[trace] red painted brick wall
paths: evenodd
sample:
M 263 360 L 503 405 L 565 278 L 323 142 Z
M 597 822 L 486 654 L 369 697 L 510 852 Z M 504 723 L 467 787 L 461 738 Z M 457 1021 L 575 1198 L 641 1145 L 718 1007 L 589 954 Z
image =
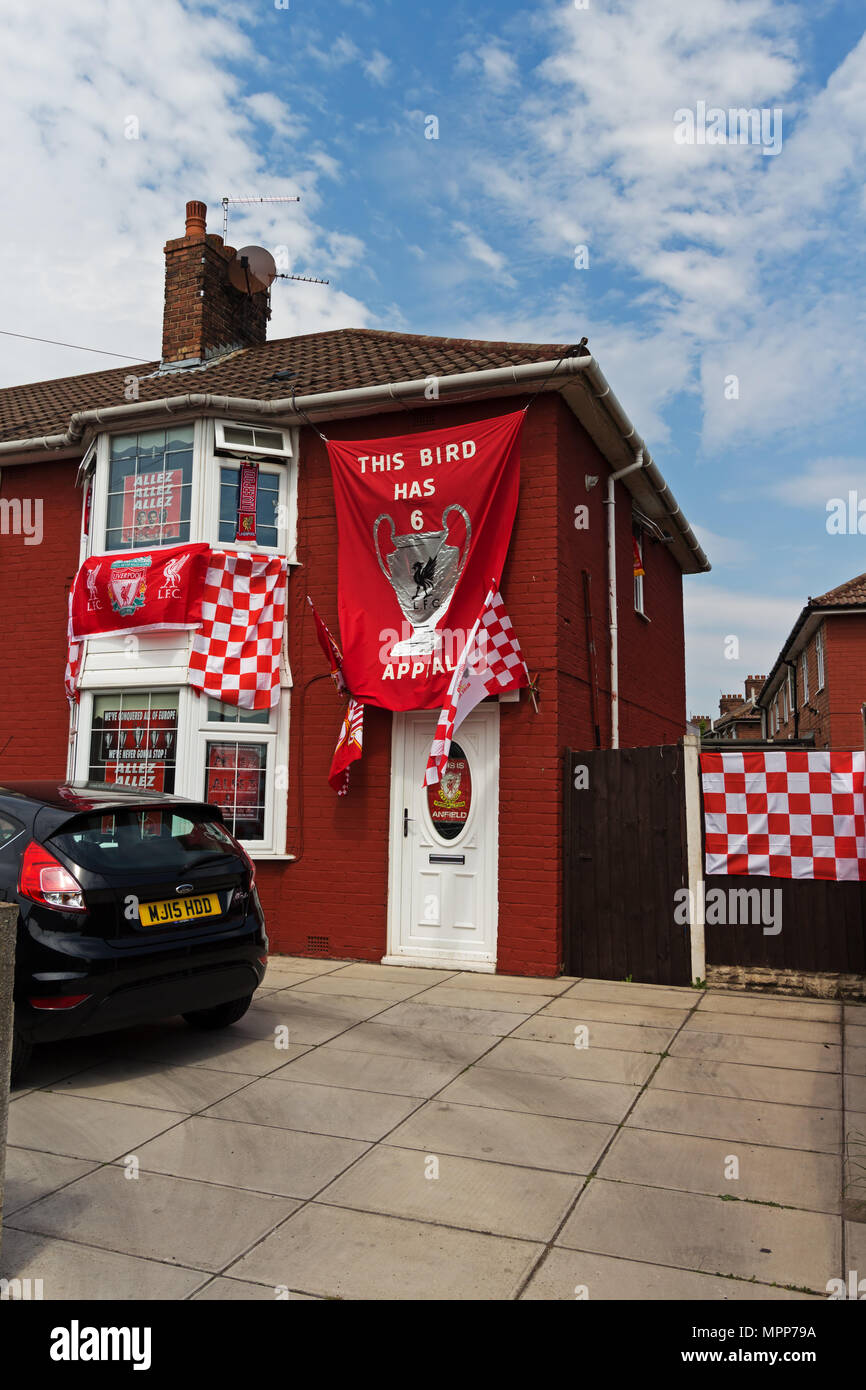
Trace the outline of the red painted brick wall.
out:
M 863 727 L 860 707 L 866 700 L 866 615 L 854 614 L 842 614 L 825 618 L 825 679 L 829 721 L 829 746 L 835 749 L 863 748 Z
M 43 543 L 26 545 L 23 535 L 0 535 L 0 650 L 3 654 L 3 674 L 0 683 L 0 775 L 6 779 L 66 776 L 69 722 L 63 683 L 66 655 L 67 596 L 78 565 L 81 518 L 81 493 L 75 489 L 76 462 L 47 461 L 1 469 L 0 498 L 43 499 Z

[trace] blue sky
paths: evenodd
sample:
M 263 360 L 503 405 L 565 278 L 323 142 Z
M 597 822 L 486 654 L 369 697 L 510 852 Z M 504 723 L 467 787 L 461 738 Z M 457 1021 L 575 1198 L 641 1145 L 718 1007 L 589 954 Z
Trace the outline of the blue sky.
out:
M 354 324 L 457 336 L 573 343 L 584 335 L 706 546 L 714 572 L 686 580 L 689 710 L 715 714 L 720 692 L 739 689 L 746 673 L 767 671 L 804 600 L 866 570 L 864 536 L 827 534 L 827 502 L 854 489 L 865 498 L 861 365 L 866 344 L 863 179 L 866 148 L 866 47 L 861 0 L 788 3 L 784 0 L 591 0 L 582 11 L 571 1 L 419 4 L 386 0 L 291 0 L 286 10 L 264 0 L 217 5 L 167 0 L 126 7 L 107 0 L 6 1 L 0 20 L 0 44 L 8 62 L 2 88 L 4 186 L 18 194 L 3 223 L 8 276 L 1 327 L 144 357 L 159 355 L 163 240 L 179 233 L 186 199 L 205 199 L 216 231 L 223 193 L 302 194 L 302 203 L 231 212 L 230 241 L 287 248 L 293 271 L 329 277 L 328 289 L 280 283 L 276 290 L 272 336 Z M 685 145 L 674 142 L 674 113 L 698 104 L 782 110 L 782 150 L 766 157 L 758 145 Z M 99 368 L 110 359 L 0 338 L 0 379 L 6 384 Z M 725 640 L 739 639 L 739 661 L 725 659 Z M 588 247 L 589 267 L 574 267 L 577 245 Z M 424 138 L 429 115 L 439 120 L 438 140 Z

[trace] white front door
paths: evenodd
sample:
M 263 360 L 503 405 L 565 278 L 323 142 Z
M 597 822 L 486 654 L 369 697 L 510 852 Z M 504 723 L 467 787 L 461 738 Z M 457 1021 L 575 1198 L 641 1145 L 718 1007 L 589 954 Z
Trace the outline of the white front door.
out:
M 428 790 L 422 783 L 438 718 L 435 711 L 394 715 L 391 786 L 391 839 L 387 963 L 420 964 L 495 971 L 498 906 L 498 836 L 499 706 L 484 702 L 465 719 L 458 730 L 441 784 Z

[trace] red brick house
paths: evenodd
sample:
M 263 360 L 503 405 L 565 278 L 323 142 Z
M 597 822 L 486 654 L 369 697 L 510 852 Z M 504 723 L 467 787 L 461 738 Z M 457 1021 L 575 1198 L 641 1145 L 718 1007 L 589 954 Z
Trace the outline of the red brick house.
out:
M 808 598 L 756 700 L 764 718 L 765 737 L 775 740 L 800 739 L 812 742 L 815 748 L 851 749 L 864 747 L 864 731 L 861 707 L 866 701 L 866 574 L 860 575 L 816 598 Z
M 738 741 L 753 741 L 762 739 L 763 735 L 761 712 L 756 703 L 757 696 L 767 678 L 762 675 L 748 675 L 744 684 L 744 697 L 735 693 L 722 695 L 719 701 L 719 716 L 705 732 L 705 737 Z
M 348 328 L 267 342 L 268 295 L 234 289 L 226 274 L 233 252 L 205 229 L 205 205 L 191 203 L 184 237 L 168 242 L 163 357 L 132 373 L 123 367 L 0 391 L 0 633 L 7 677 L 0 687 L 0 779 L 61 775 L 100 777 L 100 732 L 121 710 L 150 729 L 158 716 L 177 732 L 165 789 L 202 797 L 212 741 L 251 752 L 262 768 L 261 806 L 245 820 L 231 803 L 225 812 L 252 854 L 274 951 L 553 975 L 561 968 L 561 818 L 564 749 L 675 742 L 686 730 L 682 574 L 708 570 L 708 562 L 666 483 L 591 355 L 557 345 L 482 342 Z M 429 749 L 437 714 L 366 709 L 364 758 L 353 766 L 349 795 L 337 798 L 325 780 L 344 709 L 328 676 L 305 600 L 309 592 L 337 638 L 335 500 L 325 446 L 307 419 L 334 439 L 375 439 L 477 421 L 518 409 L 538 390 L 523 427 L 519 508 L 500 588 L 539 692 L 537 713 L 527 692 L 480 704 L 457 734 L 472 771 L 474 808 L 461 869 L 430 867 L 431 830 L 417 766 Z M 240 458 L 259 459 L 258 549 L 289 557 L 288 603 L 280 704 L 264 717 L 198 698 L 187 685 L 188 633 L 91 640 L 85 646 L 80 702 L 71 712 L 63 690 L 67 593 L 83 558 L 123 549 L 122 480 L 170 471 L 177 487 L 180 540 L 233 548 Z M 449 908 L 434 930 L 422 924 L 415 907 L 420 876 L 436 873 Z M 633 538 L 642 553 L 644 576 L 635 576 Z M 32 520 L 42 509 L 39 544 Z

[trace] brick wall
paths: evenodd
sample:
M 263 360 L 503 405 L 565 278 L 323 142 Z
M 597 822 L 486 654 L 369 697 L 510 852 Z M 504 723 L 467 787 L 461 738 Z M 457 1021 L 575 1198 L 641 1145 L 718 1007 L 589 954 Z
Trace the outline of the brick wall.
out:
M 221 235 L 205 235 L 204 215 L 206 210 L 203 204 L 188 203 L 186 235 L 167 242 L 164 249 L 166 262 L 162 360 L 166 363 L 205 358 L 219 349 L 231 346 L 254 346 L 265 342 L 269 309 L 267 293 L 249 295 L 234 288 L 228 279 L 227 266 L 235 254 L 234 248 L 224 245 Z
M 24 536 L 0 535 L 0 644 L 3 655 L 3 672 L 0 681 L 0 775 L 9 779 L 65 777 L 68 747 L 68 709 L 63 683 L 66 655 L 67 596 L 78 565 L 82 497 L 75 487 L 76 462 L 47 461 L 1 469 L 0 498 L 43 499 L 43 539 L 40 545 L 26 545 Z

